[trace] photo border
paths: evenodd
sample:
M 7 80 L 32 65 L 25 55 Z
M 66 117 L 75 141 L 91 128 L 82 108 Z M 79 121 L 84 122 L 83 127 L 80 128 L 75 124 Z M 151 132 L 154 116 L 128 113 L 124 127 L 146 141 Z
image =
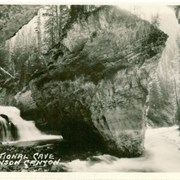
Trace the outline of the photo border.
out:
M 87 173 L 81 172 L 77 173 L 65 172 L 64 173 L 60 172 L 55 172 L 57 173 L 51 172 L 0 172 L 0 180 L 10 179 L 23 180 L 29 180 L 33 179 L 44 180 L 57 180 L 55 179 L 64 180 L 95 180 L 93 179 L 100 180 L 117 180 L 121 179 L 130 180 L 171 180 L 179 180 L 180 178 L 180 173 L 136 173 L 128 172 L 130 173 L 114 172 L 116 173 L 111 172 L 107 172 L 103 173 L 99 172 L 93 173 L 95 172 Z M 81 5 L 79 4 L 87 5 L 91 4 L 100 5 L 116 5 L 125 4 L 138 5 L 142 4 L 155 5 L 163 4 L 172 5 L 180 5 L 180 1 L 176 0 L 98 0 L 100 1 L 94 0 L 85 0 L 87 1 L 81 0 L 0 0 L 0 4 L 54 4 L 74 4 Z

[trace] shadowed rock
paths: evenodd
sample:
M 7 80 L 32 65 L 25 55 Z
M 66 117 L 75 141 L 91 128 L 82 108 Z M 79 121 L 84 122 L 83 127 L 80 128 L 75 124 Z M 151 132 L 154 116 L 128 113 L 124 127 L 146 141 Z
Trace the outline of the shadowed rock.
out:
M 8 116 L 4 114 L 0 114 L 1 117 L 6 120 L 6 121 L 5 125 L 4 123 L 0 123 L 1 129 L 0 127 L 1 135 L 2 133 L 4 134 L 0 136 L 2 137 L 1 138 L 2 141 L 7 140 L 9 141 L 14 140 L 18 140 L 19 137 L 17 127 L 9 120 Z M 9 133 L 9 137 L 8 135 Z

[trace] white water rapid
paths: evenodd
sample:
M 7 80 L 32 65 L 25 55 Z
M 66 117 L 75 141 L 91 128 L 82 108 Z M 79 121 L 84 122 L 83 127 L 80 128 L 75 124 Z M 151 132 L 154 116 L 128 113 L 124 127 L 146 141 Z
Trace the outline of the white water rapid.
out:
M 0 118 L 0 133 L 1 141 L 7 141 L 11 139 L 11 134 L 8 127 L 9 124 L 7 123 L 6 119 L 5 119 L 1 117 Z
M 6 143 L 11 144 L 15 143 L 13 140 L 13 134 L 15 134 L 16 132 L 11 132 L 14 130 L 11 128 L 13 124 L 14 129 L 15 127 L 14 131 L 17 131 L 18 138 L 14 140 L 21 141 L 32 141 L 49 140 L 62 139 L 62 137 L 60 136 L 52 135 L 48 135 L 44 134 L 39 130 L 36 127 L 33 121 L 27 121 L 20 117 L 20 110 L 15 107 L 7 106 L 0 106 L 0 121 L 1 135 L 1 139 L 2 143 Z M 8 119 L 2 117 L 5 115 L 6 115 Z
M 180 149 L 179 144 L 180 142 L 179 131 L 176 126 L 167 128 L 147 129 L 146 135 L 145 148 L 145 152 L 143 156 L 138 158 L 118 158 L 107 154 L 103 155 L 95 156 L 92 158 L 88 158 L 85 162 L 78 159 L 68 163 L 64 165 L 69 171 L 78 172 L 180 172 Z

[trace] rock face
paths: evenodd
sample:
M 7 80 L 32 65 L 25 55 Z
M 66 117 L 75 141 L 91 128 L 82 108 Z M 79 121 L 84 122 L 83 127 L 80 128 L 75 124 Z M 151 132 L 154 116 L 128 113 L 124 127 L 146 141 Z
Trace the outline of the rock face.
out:
M 3 105 L 14 105 L 14 94 L 10 92 L 6 89 L 4 88 L 3 90 L 3 87 L 0 91 L 0 104 Z
M 40 8 L 40 6 L 38 5 L 0 5 L 0 44 L 2 44 L 8 39 L 14 36 L 16 32 L 20 29 L 32 19 L 37 13 Z
M 174 81 L 168 82 L 168 77 L 167 79 L 157 82 L 156 80 L 152 81 L 151 86 L 149 90 L 149 94 L 148 109 L 147 113 L 148 123 L 150 126 L 155 127 L 171 126 L 176 124 L 176 108 L 174 91 L 173 82 Z
M 0 54 L 1 52 L 0 61 L 0 69 L 1 67 L 0 74 L 0 105 L 2 105 L 19 106 L 14 97 L 17 92 L 18 91 L 13 88 L 18 86 L 17 81 L 19 80 L 13 78 L 6 74 L 2 71 L 2 67 L 5 62 L 5 60 L 2 52 L 4 51 L 3 46 L 7 40 L 14 36 L 24 25 L 28 24 L 29 21 L 35 16 L 36 16 L 41 6 L 37 5 L 0 5 L 0 47 L 1 45 Z M 12 66 L 10 61 L 9 61 L 5 63 L 7 63 L 10 68 Z M 30 104 L 26 104 L 27 107 Z M 6 71 L 10 71 L 6 69 L 5 67 Z M 7 55 L 7 52 L 4 53 Z M 29 106 L 28 109 L 30 108 Z M 33 113 L 34 115 L 34 110 Z
M 40 110 L 37 106 L 34 100 L 32 99 L 31 92 L 31 91 L 27 89 L 25 90 L 20 92 L 16 94 L 16 96 L 14 98 L 15 106 L 19 108 L 21 110 L 21 114 L 22 118 L 26 119 L 27 120 L 31 120 L 38 119 L 40 123 L 41 120 L 42 122 L 42 117 L 43 117 Z
M 111 7 L 105 7 L 100 8 L 84 17 L 80 17 L 71 25 L 66 34 L 61 41 L 64 48 L 61 54 L 51 68 L 46 72 L 36 77 L 31 83 L 31 88 L 32 96 L 38 106 L 43 110 L 50 127 L 59 130 L 64 139 L 68 140 L 76 146 L 98 146 L 106 151 L 106 152 L 120 156 L 136 156 L 141 154 L 143 149 L 143 145 L 145 121 L 145 104 L 148 91 L 148 83 L 160 57 L 166 41 L 167 37 L 163 32 L 150 25 L 150 24 L 125 11 Z

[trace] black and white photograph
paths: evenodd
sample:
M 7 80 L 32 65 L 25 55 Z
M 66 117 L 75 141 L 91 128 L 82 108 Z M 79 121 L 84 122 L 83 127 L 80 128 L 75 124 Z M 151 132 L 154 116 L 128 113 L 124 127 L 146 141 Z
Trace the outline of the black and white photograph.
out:
M 0 4 L 0 172 L 34 172 L 53 173 L 84 172 L 149 173 L 180 172 L 180 4 L 126 4 L 120 3 L 110 5 L 64 4 L 57 4 Z

